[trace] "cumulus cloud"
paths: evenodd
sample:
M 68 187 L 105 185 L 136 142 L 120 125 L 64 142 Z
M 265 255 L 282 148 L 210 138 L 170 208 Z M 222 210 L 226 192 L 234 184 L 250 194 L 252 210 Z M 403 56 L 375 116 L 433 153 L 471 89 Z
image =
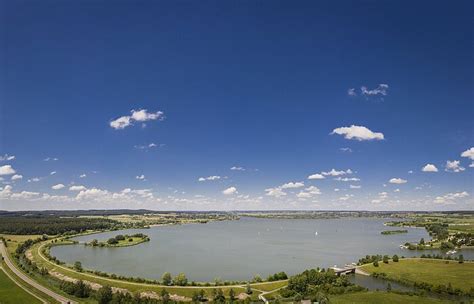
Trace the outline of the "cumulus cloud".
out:
M 141 109 L 139 110 L 131 110 L 131 115 L 122 116 L 114 120 L 110 121 L 109 125 L 116 130 L 123 129 L 129 126 L 133 125 L 134 122 L 144 122 L 152 120 L 160 120 L 164 118 L 164 113 L 161 111 L 153 112 L 149 112 L 145 109 Z
M 406 182 L 408 181 L 401 178 L 391 178 L 389 181 L 389 183 L 396 184 L 403 184 L 408 183 Z
M 335 179 L 333 180 L 346 182 L 351 181 L 360 181 L 360 179 L 355 177 L 351 178 L 349 178 L 345 177 L 347 178 L 337 177 L 335 178 L 333 178 Z
M 59 190 L 64 188 L 65 186 L 65 185 L 60 183 L 60 184 L 53 185 L 51 188 L 54 190 Z
M 142 181 L 146 180 L 144 175 L 142 174 L 143 175 L 139 175 L 135 177 L 137 180 L 144 180 Z
M 11 179 L 12 181 L 21 179 L 24 177 L 22 175 L 16 174 L 12 176 Z
M 209 176 L 207 177 L 201 177 L 197 180 L 201 182 L 208 181 L 212 181 L 221 179 L 221 176 Z
M 350 88 L 347 90 L 347 94 L 350 96 L 357 96 L 357 94 L 355 90 L 355 88 Z
M 379 95 L 386 96 L 389 86 L 386 84 L 379 84 L 376 88 L 372 89 L 371 90 L 364 86 L 361 87 L 361 94 L 367 96 L 375 96 Z
M 286 196 L 287 194 L 287 193 L 283 191 L 280 187 L 274 187 L 276 188 L 271 188 L 265 189 L 266 195 L 279 198 L 278 197 Z
M 286 183 L 280 186 L 281 189 L 285 189 L 296 188 L 304 187 L 304 183 L 302 182 L 288 182 L 290 183 Z
M 82 174 L 78 177 L 83 178 L 84 178 L 88 175 L 85 174 Z
M 343 152 L 352 153 L 353 152 L 351 148 L 345 147 L 338 149 Z
M 58 172 L 55 171 L 53 171 L 49 173 L 51 174 L 49 175 L 54 175 Z
M 88 189 L 85 186 L 81 185 L 74 185 L 70 187 L 69 190 L 72 191 L 82 191 Z
M 351 174 L 353 173 L 351 169 L 347 169 L 346 171 L 342 170 L 340 171 L 334 169 L 334 167 L 331 171 L 325 172 L 321 172 L 322 175 L 327 176 L 338 176 L 342 175 Z
M 456 200 L 470 196 L 469 195 L 469 193 L 465 191 L 461 192 L 451 193 L 444 194 L 446 195 L 436 197 L 435 199 L 435 203 L 446 204 L 454 204 Z
M 388 197 L 388 193 L 386 192 L 381 192 L 378 194 L 378 198 L 372 200 L 371 202 L 374 203 L 381 203 L 385 201 Z
M 339 196 L 339 200 L 344 201 L 346 201 L 353 197 L 355 195 L 349 194 L 345 194 L 344 196 L 340 197 Z
M 473 160 L 474 160 L 474 147 L 471 147 L 471 148 L 461 153 L 461 157 L 465 157 L 470 159 Z
M 316 173 L 314 173 L 316 174 L 309 175 L 308 178 L 310 180 L 326 179 L 324 178 L 326 177 L 321 174 Z
M 379 132 L 374 132 L 364 126 L 351 125 L 350 127 L 342 127 L 334 129 L 331 133 L 331 134 L 335 134 L 342 135 L 347 139 L 352 139 L 360 141 L 379 140 L 383 140 L 384 138 L 384 134 Z
M 0 175 L 11 175 L 16 173 L 16 170 L 11 167 L 13 166 L 9 165 L 3 165 L 5 166 L 0 166 Z
M 301 199 L 311 198 L 312 197 L 316 195 L 320 195 L 321 193 L 320 189 L 318 187 L 314 186 L 309 186 L 311 187 L 306 188 L 298 193 L 296 196 Z
M 14 160 L 15 158 L 15 156 L 6 154 L 2 156 L 0 156 L 0 161 L 7 161 Z
M 234 186 L 230 187 L 222 191 L 223 194 L 226 195 L 230 195 L 237 194 L 238 192 L 236 188 L 237 187 L 232 187 Z
M 43 159 L 43 161 L 56 161 L 59 159 L 55 157 L 45 157 L 47 158 Z
M 243 171 L 247 170 L 243 167 L 238 166 L 234 166 L 230 168 L 230 170 L 237 171 Z
M 456 173 L 464 171 L 465 169 L 464 167 L 460 166 L 460 161 L 456 160 L 452 161 L 447 160 L 449 161 L 446 162 L 445 171 L 450 172 L 456 172 Z
M 438 172 L 438 170 L 436 166 L 432 164 L 426 164 L 422 169 L 423 172 Z

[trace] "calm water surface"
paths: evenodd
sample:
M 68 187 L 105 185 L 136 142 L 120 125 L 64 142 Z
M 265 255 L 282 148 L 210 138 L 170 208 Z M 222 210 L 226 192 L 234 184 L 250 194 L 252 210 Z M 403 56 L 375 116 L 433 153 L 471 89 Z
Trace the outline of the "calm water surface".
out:
M 81 245 L 63 246 L 53 247 L 50 252 L 59 259 L 68 263 L 81 261 L 84 267 L 129 276 L 138 276 L 158 280 L 165 271 L 175 274 L 184 272 L 190 280 L 201 281 L 211 281 L 216 278 L 227 280 L 248 280 L 258 273 L 263 277 L 281 271 L 294 274 L 309 268 L 324 267 L 354 262 L 367 254 L 381 254 L 413 256 L 417 253 L 400 249 L 399 244 L 418 241 L 422 238 L 429 239 L 425 229 L 407 228 L 408 234 L 380 235 L 380 231 L 395 228 L 383 226 L 385 219 L 357 218 L 303 220 L 266 219 L 244 218 L 237 221 L 228 221 L 174 226 L 154 227 L 150 229 L 138 229 L 109 232 L 74 238 L 81 242 L 87 242 L 93 239 L 105 240 L 118 234 L 128 234 L 143 232 L 151 238 L 150 242 L 123 248 L 98 248 Z

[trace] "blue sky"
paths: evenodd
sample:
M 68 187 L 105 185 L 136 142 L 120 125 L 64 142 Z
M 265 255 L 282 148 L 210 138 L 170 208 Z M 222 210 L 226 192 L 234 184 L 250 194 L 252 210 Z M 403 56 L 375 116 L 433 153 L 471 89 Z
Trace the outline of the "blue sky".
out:
M 474 209 L 474 123 L 472 2 L 461 1 L 451 6 L 430 1 L 338 1 L 319 3 L 311 1 L 85 1 L 1 1 L 2 23 L 0 90 L 0 172 L 1 176 L 0 209 L 146 208 L 160 210 L 310 209 L 419 210 Z M 438 172 L 425 172 L 421 169 L 432 164 Z

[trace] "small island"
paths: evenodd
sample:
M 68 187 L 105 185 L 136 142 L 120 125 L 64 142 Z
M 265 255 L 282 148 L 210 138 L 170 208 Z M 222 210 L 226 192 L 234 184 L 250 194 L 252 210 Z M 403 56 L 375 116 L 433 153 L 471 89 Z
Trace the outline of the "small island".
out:
M 408 233 L 408 230 L 385 230 L 387 231 L 382 231 L 381 234 L 384 235 L 400 234 L 404 233 Z
M 96 239 L 95 239 L 88 243 L 85 243 L 86 246 L 99 247 L 125 247 L 137 245 L 141 243 L 150 241 L 150 239 L 147 235 L 140 233 L 130 235 L 118 235 L 114 237 L 110 238 L 105 242 L 100 242 Z

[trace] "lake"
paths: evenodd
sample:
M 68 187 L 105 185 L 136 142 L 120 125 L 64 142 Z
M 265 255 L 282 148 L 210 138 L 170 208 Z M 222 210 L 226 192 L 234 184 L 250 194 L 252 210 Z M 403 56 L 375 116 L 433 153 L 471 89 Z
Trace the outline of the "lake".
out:
M 149 236 L 152 241 L 134 246 L 121 248 L 102 248 L 79 245 L 58 246 L 51 248 L 51 254 L 60 260 L 71 264 L 79 260 L 85 268 L 128 276 L 137 276 L 152 279 L 159 279 L 165 271 L 175 275 L 181 272 L 185 273 L 189 280 L 202 281 L 211 281 L 217 278 L 225 280 L 249 280 L 257 273 L 264 278 L 270 274 L 283 271 L 290 275 L 311 268 L 332 266 L 355 262 L 361 257 L 367 254 L 383 254 L 405 256 L 414 256 L 422 253 L 400 249 L 399 245 L 407 242 L 417 242 L 422 238 L 429 239 L 427 232 L 419 228 L 406 228 L 408 233 L 381 236 L 380 231 L 399 228 L 383 226 L 385 219 L 369 218 L 313 219 L 307 220 L 242 218 L 235 221 L 212 222 L 205 224 L 195 224 L 153 227 L 149 229 L 136 229 L 108 232 L 78 237 L 73 239 L 82 242 L 87 242 L 93 239 L 105 240 L 118 234 L 130 234 L 141 232 Z M 439 251 L 424 251 L 433 254 Z

